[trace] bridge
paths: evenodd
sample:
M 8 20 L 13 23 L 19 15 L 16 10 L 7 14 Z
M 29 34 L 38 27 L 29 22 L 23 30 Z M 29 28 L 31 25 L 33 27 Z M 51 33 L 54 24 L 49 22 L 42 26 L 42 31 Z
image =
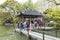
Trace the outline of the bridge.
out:
M 60 40 L 60 38 L 58 38 L 51 36 L 45 34 L 44 37 L 44 39 L 43 38 L 43 34 L 42 33 L 32 32 L 34 31 L 29 31 L 29 35 L 33 38 L 37 39 L 35 40 Z M 21 32 L 27 36 L 28 36 L 28 31 L 24 30 L 21 31 Z M 15 30 L 20 33 L 20 30 L 21 29 L 16 28 Z

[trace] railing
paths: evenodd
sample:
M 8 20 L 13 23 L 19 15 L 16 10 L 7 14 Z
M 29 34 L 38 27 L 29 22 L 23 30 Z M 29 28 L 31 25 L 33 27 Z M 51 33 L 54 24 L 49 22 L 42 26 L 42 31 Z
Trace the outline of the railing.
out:
M 46 40 L 46 38 L 53 40 L 55 39 L 56 40 L 60 40 L 59 37 L 60 39 L 60 30 L 54 30 L 56 29 L 52 30 L 44 30 L 36 29 L 38 30 L 33 30 L 31 31 L 36 32 L 42 34 L 43 38 L 43 40 Z
M 28 40 L 60 40 L 60 30 L 45 30 L 35 29 L 31 31 L 27 30 L 29 31 L 23 30 L 21 32 L 27 36 L 28 38 Z M 19 32 L 20 32 L 20 31 L 19 31 Z

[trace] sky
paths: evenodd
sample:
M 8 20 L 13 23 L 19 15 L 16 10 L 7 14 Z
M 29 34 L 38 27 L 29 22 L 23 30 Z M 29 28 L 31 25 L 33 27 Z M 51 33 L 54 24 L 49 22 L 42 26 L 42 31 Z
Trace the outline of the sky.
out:
M 29 0 L 15 0 L 18 1 L 20 3 L 24 3 Z M 0 0 L 0 4 L 4 3 L 6 0 Z M 33 3 L 37 2 L 37 0 L 32 0 Z
M 1 4 L 7 0 L 0 0 L 0 4 Z

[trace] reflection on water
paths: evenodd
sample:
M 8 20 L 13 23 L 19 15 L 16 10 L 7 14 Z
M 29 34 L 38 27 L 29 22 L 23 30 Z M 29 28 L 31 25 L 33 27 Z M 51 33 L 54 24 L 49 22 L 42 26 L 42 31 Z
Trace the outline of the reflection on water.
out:
M 14 27 L 10 25 L 8 26 L 0 26 L 0 40 L 26 40 L 26 37 L 22 36 L 21 37 L 18 33 L 14 32 Z

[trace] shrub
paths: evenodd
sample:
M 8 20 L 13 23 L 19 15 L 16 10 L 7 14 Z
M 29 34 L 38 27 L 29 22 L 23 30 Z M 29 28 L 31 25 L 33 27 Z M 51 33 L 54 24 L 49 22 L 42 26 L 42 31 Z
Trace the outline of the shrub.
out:
M 60 29 L 60 23 L 57 23 L 56 27 L 58 28 L 56 29 Z
M 49 28 L 50 27 L 53 27 L 54 25 L 54 23 L 48 23 Z

